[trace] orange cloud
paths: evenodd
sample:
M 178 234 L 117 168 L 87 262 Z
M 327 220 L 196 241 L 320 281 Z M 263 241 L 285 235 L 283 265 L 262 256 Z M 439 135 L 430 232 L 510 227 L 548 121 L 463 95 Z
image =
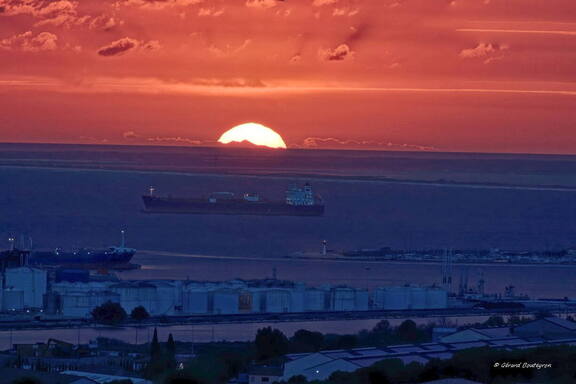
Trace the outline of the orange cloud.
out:
M 340 61 L 344 60 L 353 56 L 353 52 L 347 44 L 339 44 L 336 48 L 332 49 L 319 49 L 319 55 L 323 60 L 330 61 Z
M 323 138 L 319 137 L 308 137 L 298 146 L 308 148 L 336 148 L 340 147 L 351 148 L 378 149 L 400 150 L 419 151 L 437 151 L 440 149 L 430 146 L 402 143 L 400 144 L 387 141 L 365 140 L 348 140 L 331 137 L 327 137 Z
M 51 51 L 56 50 L 58 46 L 57 43 L 58 38 L 55 34 L 48 32 L 42 32 L 35 35 L 30 31 L 0 40 L 0 49 L 5 50 L 20 50 L 26 52 L 34 52 Z

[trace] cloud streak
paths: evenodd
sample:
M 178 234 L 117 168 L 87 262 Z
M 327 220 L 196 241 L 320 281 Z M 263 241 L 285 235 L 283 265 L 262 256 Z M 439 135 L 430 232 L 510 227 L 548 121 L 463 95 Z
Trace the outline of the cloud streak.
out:
M 109 93 L 157 94 L 161 93 L 170 94 L 198 94 L 203 95 L 244 97 L 261 96 L 272 94 L 309 94 L 313 93 L 324 94 L 355 93 L 375 94 L 396 93 L 447 94 L 476 94 L 497 95 L 501 94 L 547 96 L 561 96 L 572 97 L 576 96 L 576 89 L 570 87 L 574 85 L 570 83 L 563 84 L 563 88 L 559 88 L 559 84 L 554 83 L 555 88 L 528 88 L 526 83 L 522 83 L 523 88 L 481 88 L 397 87 L 361 87 L 357 86 L 312 84 L 308 85 L 289 86 L 271 83 L 265 83 L 257 79 L 235 78 L 200 78 L 191 80 L 187 82 L 168 82 L 153 78 L 127 78 L 121 79 L 101 77 L 88 80 L 79 84 L 63 82 L 52 78 L 24 77 L 22 78 L 0 78 L 0 89 L 9 90 L 14 87 L 33 89 L 41 89 L 45 91 L 83 93 Z
M 388 141 L 366 140 L 361 140 L 343 139 L 332 137 L 309 137 L 304 139 L 302 143 L 296 146 L 304 148 L 309 148 L 313 149 L 322 148 L 340 148 L 373 149 L 403 150 L 414 151 L 439 151 L 439 149 L 432 146 L 428 146 L 415 144 L 400 143 L 396 143 Z
M 560 30 L 530 30 L 508 29 L 493 29 L 471 28 L 466 28 L 462 29 L 457 29 L 456 32 L 473 32 L 490 33 L 513 34 L 524 34 L 547 35 L 573 36 L 576 36 L 576 31 Z

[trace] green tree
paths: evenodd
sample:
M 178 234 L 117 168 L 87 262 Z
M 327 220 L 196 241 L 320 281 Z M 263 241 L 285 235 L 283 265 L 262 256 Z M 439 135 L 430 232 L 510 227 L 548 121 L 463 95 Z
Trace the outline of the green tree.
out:
M 158 337 L 157 329 L 155 327 L 154 330 L 152 341 L 150 347 L 150 357 L 151 361 L 157 359 L 161 358 L 161 347 L 159 342 Z
M 125 321 L 127 317 L 126 311 L 122 307 L 119 303 L 109 301 L 94 308 L 91 314 L 93 319 L 97 322 L 102 324 L 111 325 L 116 325 L 121 323 Z
M 16 384 L 42 384 L 42 383 L 38 378 L 31 376 L 24 376 L 16 379 L 11 383 Z
M 324 342 L 324 335 L 319 332 L 314 332 L 302 329 L 297 331 L 290 339 L 290 349 L 294 352 L 302 353 L 307 352 L 316 352 L 322 349 Z
M 416 324 L 413 320 L 404 320 L 397 329 L 397 335 L 401 342 L 416 342 L 419 338 L 419 332 L 418 328 Z
M 258 360 L 265 360 L 281 356 L 288 352 L 289 343 L 287 338 L 280 330 L 267 327 L 258 330 L 255 340 L 256 351 Z
M 164 375 L 172 369 L 175 368 L 175 364 L 173 365 L 169 360 L 167 354 L 162 353 L 162 349 L 158 339 L 157 329 L 155 327 L 152 340 L 150 344 L 150 359 L 147 365 L 144 370 L 144 376 L 148 379 L 152 379 L 156 380 Z
M 488 326 L 498 326 L 498 327 L 506 325 L 505 324 L 505 322 L 502 316 L 490 316 L 483 324 L 483 325 Z
M 176 366 L 176 345 L 172 334 L 170 332 L 166 345 L 166 357 L 168 364 L 170 368 L 175 368 Z
M 379 321 L 367 335 L 368 339 L 366 341 L 373 345 L 383 345 L 388 343 L 392 340 L 393 334 L 393 330 L 388 320 L 383 320 Z
M 149 318 L 150 316 L 148 312 L 145 307 L 141 306 L 137 306 L 131 311 L 130 318 L 133 320 L 140 322 Z
M 163 380 L 163 384 L 201 384 L 206 383 L 187 372 L 179 372 L 177 373 L 170 374 Z
M 287 383 L 290 384 L 307 384 L 308 382 L 308 381 L 305 376 L 301 375 L 297 375 L 290 378 Z
M 375 333 L 387 333 L 391 332 L 391 328 L 390 324 L 388 320 L 381 320 L 373 327 L 372 332 Z

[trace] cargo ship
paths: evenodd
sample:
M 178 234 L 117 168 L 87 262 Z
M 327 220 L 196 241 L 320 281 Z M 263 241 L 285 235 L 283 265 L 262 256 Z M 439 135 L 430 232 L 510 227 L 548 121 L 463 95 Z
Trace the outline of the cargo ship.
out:
M 69 251 L 57 248 L 58 249 L 47 251 L 34 251 L 30 253 L 28 261 L 29 265 L 41 265 L 46 266 L 53 265 L 64 266 L 83 265 L 106 266 L 111 266 L 129 263 L 136 252 L 134 249 L 121 247 L 111 247 L 107 249 L 81 249 Z
M 45 266 L 58 266 L 80 268 L 90 268 L 132 269 L 138 267 L 130 262 L 137 250 L 125 246 L 124 235 L 122 231 L 122 242 L 120 246 L 112 246 L 108 248 L 100 249 L 94 249 L 82 248 L 75 250 L 66 250 L 59 248 L 52 250 L 47 250 L 27 251 L 26 262 L 27 265 Z
M 324 205 L 320 196 L 314 194 L 311 185 L 307 183 L 302 187 L 292 185 L 286 191 L 285 201 L 273 201 L 262 198 L 258 193 L 245 193 L 239 197 L 230 192 L 215 192 L 206 197 L 193 198 L 185 197 L 158 196 L 154 195 L 154 188 L 150 188 L 149 194 L 142 197 L 145 208 L 144 212 L 151 213 L 208 214 L 241 215 L 286 216 L 322 216 L 324 212 Z

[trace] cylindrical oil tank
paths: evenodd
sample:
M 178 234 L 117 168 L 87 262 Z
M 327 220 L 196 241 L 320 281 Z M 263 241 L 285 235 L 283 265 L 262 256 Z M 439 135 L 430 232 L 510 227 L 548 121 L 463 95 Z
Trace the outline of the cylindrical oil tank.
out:
M 204 314 L 208 313 L 208 292 L 205 290 L 189 290 L 183 292 L 183 314 Z
M 385 289 L 384 298 L 384 309 L 399 310 L 405 309 L 409 309 L 410 305 L 410 287 L 390 287 Z
M 281 289 L 272 289 L 266 291 L 266 312 L 271 313 L 285 313 L 291 311 L 290 305 L 291 299 L 289 291 Z
M 448 304 L 448 296 L 447 291 L 439 288 L 429 288 L 427 291 L 427 304 L 428 308 L 432 309 L 436 309 L 447 308 Z
M 153 285 L 146 282 L 123 282 L 110 286 L 111 291 L 120 295 L 120 305 L 129 313 L 135 308 L 142 305 L 151 315 L 166 314 L 162 311 L 158 311 L 155 304 L 156 292 L 156 287 Z M 159 295 L 162 297 L 167 298 L 171 298 L 171 295 Z
M 365 311 L 369 309 L 369 294 L 368 290 L 362 289 L 357 289 L 355 293 L 355 310 L 360 311 Z
M 384 309 L 385 307 L 385 299 L 386 289 L 382 287 L 379 287 L 373 290 L 372 299 L 372 309 Z
M 254 311 L 254 306 L 258 306 L 258 302 L 255 303 L 254 297 L 252 292 L 250 291 L 244 290 L 239 293 L 239 312 L 244 313 L 250 313 Z
M 309 289 L 305 291 L 304 298 L 304 307 L 305 311 L 322 311 L 326 310 L 326 293 L 324 290 L 316 289 Z
M 212 312 L 215 314 L 237 314 L 239 309 L 239 293 L 237 290 L 229 289 L 222 289 L 211 292 L 212 300 Z
M 427 289 L 419 287 L 410 287 L 410 309 L 427 309 Z
M 26 267 L 20 267 L 5 270 L 5 286 L 14 288 L 16 290 L 22 290 L 24 295 L 24 306 L 28 308 L 42 308 L 43 304 L 43 297 L 47 290 L 47 272 L 41 269 Z
M 351 288 L 345 287 L 338 287 L 333 289 L 332 294 L 332 309 L 336 311 L 351 311 L 355 309 L 355 290 Z
M 304 289 L 296 289 L 291 291 L 291 312 L 297 313 L 304 312 L 305 310 L 305 293 Z
M 24 309 L 24 291 L 17 289 L 5 289 L 3 293 L 3 309 L 9 311 L 20 311 Z

